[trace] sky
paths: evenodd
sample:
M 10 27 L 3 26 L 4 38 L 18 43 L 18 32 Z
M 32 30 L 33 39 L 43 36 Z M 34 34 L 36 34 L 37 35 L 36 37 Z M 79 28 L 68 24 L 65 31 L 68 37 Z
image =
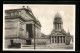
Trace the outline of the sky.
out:
M 66 32 L 68 32 L 69 31 L 71 35 L 75 35 L 75 5 L 56 5 L 52 4 L 54 5 L 47 4 L 43 5 L 45 4 L 3 4 L 3 12 L 4 14 L 4 10 L 11 9 L 23 8 L 21 7 L 24 6 L 25 6 L 26 9 L 28 5 L 31 9 L 34 15 L 40 22 L 42 26 L 41 28 L 41 32 L 47 35 L 49 35 L 54 27 L 53 28 L 53 23 L 55 16 L 55 15 L 57 12 L 61 15 L 63 22 L 63 27 Z M 3 16 L 4 16 L 4 15 L 3 14 Z

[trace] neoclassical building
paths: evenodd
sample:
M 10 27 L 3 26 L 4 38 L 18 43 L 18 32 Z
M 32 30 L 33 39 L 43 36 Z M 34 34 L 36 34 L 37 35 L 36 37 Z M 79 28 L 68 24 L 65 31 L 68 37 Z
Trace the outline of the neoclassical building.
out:
M 63 28 L 63 22 L 60 14 L 58 12 L 55 16 L 53 24 L 54 26 L 53 25 L 54 28 L 51 33 L 50 35 L 50 39 L 51 43 L 63 43 L 68 44 L 70 41 L 70 33 L 69 32 L 67 33 Z
M 35 41 L 33 41 L 35 36 L 36 39 L 37 37 L 38 39 L 41 35 L 41 25 L 39 21 L 33 14 L 32 10 L 27 6 L 28 7 L 23 6 L 22 8 L 17 9 L 13 9 L 5 10 L 5 47 L 9 47 L 7 46 L 12 45 L 15 43 L 18 43 L 30 45 Z

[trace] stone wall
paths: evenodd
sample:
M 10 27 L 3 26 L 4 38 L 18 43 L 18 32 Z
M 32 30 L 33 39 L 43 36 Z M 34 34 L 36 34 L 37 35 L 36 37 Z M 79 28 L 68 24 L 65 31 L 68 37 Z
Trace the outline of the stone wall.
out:
M 17 35 L 17 30 L 16 30 L 18 27 L 17 28 L 18 24 L 17 19 L 6 19 L 5 22 L 5 36 L 7 37 L 8 36 L 12 36 Z
M 21 43 L 22 45 L 26 44 L 26 40 L 17 38 L 13 39 L 6 39 L 5 42 L 5 48 L 8 48 L 9 44 L 10 46 L 11 44 L 10 40 L 13 40 L 13 43 Z
M 6 39 L 5 42 L 5 48 L 7 48 L 11 43 L 10 44 L 10 39 Z
M 49 44 L 50 43 L 50 39 L 44 38 L 36 38 L 35 41 L 36 45 L 38 43 L 44 43 Z M 34 38 L 32 42 L 34 43 Z

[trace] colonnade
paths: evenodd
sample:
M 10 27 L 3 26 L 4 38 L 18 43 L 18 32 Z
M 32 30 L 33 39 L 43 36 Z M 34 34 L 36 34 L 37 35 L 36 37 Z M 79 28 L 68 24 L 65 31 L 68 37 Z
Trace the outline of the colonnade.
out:
M 61 29 L 62 28 L 62 24 L 60 22 L 59 24 L 55 24 L 55 29 Z
M 66 40 L 65 36 L 52 36 L 51 39 L 51 43 L 65 43 L 66 41 Z

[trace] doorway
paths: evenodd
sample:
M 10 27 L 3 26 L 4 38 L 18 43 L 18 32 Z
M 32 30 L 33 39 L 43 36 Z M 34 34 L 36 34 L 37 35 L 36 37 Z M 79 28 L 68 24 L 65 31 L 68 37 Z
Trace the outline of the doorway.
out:
M 12 46 L 13 44 L 13 40 L 10 40 L 11 44 Z
M 30 45 L 31 45 L 31 38 L 33 38 L 32 26 L 32 24 L 26 24 L 26 30 L 28 33 L 28 39 L 30 40 L 26 40 L 27 44 Z

